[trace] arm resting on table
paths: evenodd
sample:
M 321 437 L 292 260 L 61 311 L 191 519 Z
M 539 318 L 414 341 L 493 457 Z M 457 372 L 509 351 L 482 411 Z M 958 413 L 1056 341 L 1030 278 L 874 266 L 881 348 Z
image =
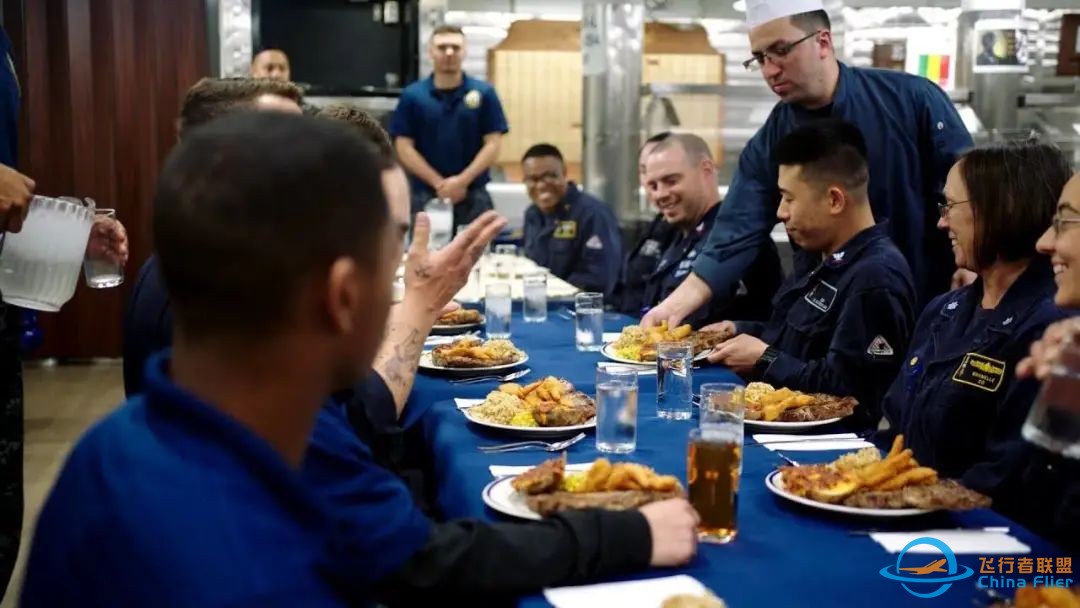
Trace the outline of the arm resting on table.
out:
M 649 526 L 644 516 L 636 511 L 611 511 L 590 510 L 564 513 L 534 523 L 486 523 L 469 520 L 459 520 L 435 525 L 427 544 L 382 585 L 387 597 L 397 600 L 437 595 L 441 598 L 457 595 L 487 596 L 496 595 L 519 595 L 538 591 L 546 586 L 572 583 L 619 574 L 648 566 L 652 549 Z

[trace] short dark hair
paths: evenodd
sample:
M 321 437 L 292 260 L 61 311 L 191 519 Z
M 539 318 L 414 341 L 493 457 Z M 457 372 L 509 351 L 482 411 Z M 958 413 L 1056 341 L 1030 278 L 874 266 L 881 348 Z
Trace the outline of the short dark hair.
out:
M 543 157 L 553 157 L 558 159 L 560 163 L 566 165 L 563 156 L 557 147 L 551 144 L 545 143 L 540 143 L 532 146 L 526 151 L 522 158 L 522 162 L 530 158 Z
M 431 38 L 441 34 L 455 34 L 465 36 L 463 29 L 459 26 L 450 24 L 441 24 L 432 30 Z
M 638 157 L 641 153 L 647 145 L 661 143 L 673 135 L 672 131 L 663 131 L 649 137 L 643 142 L 638 151 Z
M 300 104 L 302 99 L 302 92 L 295 84 L 265 79 L 237 78 L 202 78 L 187 91 L 181 107 L 178 127 L 181 137 L 189 130 L 206 123 L 224 114 L 249 106 L 260 96 L 268 94 L 281 96 Z
M 653 150 L 651 154 L 656 154 L 675 147 L 681 148 L 685 153 L 687 158 L 695 162 L 705 159 L 713 159 L 712 153 L 707 143 L 704 139 L 697 135 L 690 133 L 676 133 L 670 135 L 659 143 Z
M 852 123 L 838 119 L 830 118 L 815 121 L 795 129 L 780 140 L 774 150 L 774 161 L 779 165 L 800 166 L 805 180 L 821 183 L 837 183 L 850 190 L 867 187 L 869 178 L 867 145 L 861 131 Z
M 270 333 L 289 321 L 304 281 L 326 271 L 333 260 L 348 255 L 365 267 L 374 268 L 389 212 L 381 180 L 382 162 L 372 147 L 345 126 L 312 117 L 279 113 L 237 112 L 193 130 L 168 156 L 158 182 L 153 213 L 153 232 L 161 267 L 178 325 L 193 339 L 220 337 L 251 337 Z
M 972 149 L 958 159 L 960 176 L 964 183 L 975 220 L 974 254 L 979 268 L 987 268 L 1000 258 L 1005 261 L 1016 261 L 1036 256 L 1035 243 L 1050 225 L 1061 193 L 1072 174 L 1069 160 L 1059 148 L 1048 144 L 1029 141 L 1006 143 Z
M 251 64 L 254 65 L 255 62 L 260 55 L 266 52 L 277 52 L 282 54 L 285 58 L 288 63 L 289 58 L 287 53 L 281 49 L 276 47 L 267 47 L 257 51 L 252 54 Z
M 326 106 L 318 110 L 317 116 L 324 118 L 345 122 L 353 126 L 363 138 L 374 146 L 382 156 L 393 159 L 395 155 L 394 148 L 387 132 L 378 121 L 370 114 L 353 104 L 339 103 Z
M 790 16 L 790 20 L 792 24 L 802 30 L 806 34 L 810 34 L 820 30 L 831 31 L 831 21 L 826 10 L 816 10 L 807 12 L 800 13 Z

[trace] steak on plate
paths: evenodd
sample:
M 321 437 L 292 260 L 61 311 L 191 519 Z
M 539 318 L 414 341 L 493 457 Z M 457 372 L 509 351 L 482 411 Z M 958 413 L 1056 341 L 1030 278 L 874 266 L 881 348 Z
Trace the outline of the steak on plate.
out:
M 559 492 L 531 495 L 525 497 L 526 502 L 531 509 L 543 516 L 566 510 L 599 508 L 609 510 L 625 510 L 634 509 L 649 503 L 683 496 L 683 491 L 679 489 L 666 492 L 642 491 L 589 492 L 585 493 Z

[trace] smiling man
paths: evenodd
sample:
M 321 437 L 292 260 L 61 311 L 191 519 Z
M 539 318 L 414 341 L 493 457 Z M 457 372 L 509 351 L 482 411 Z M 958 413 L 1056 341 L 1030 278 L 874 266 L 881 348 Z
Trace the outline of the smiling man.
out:
M 766 85 L 780 99 L 767 120 L 744 148 L 714 228 L 691 273 L 676 290 L 642 320 L 647 327 L 665 320 L 674 325 L 710 299 L 726 297 L 747 274 L 761 243 L 769 239 L 781 195 L 777 188 L 777 168 L 771 157 L 779 141 L 796 128 L 818 118 L 835 117 L 855 124 L 865 136 L 870 177 L 868 190 L 874 216 L 880 221 L 889 220 L 888 233 L 906 259 L 916 280 L 918 301 L 923 303 L 948 289 L 955 269 L 946 239 L 936 228 L 936 208 L 946 176 L 959 154 L 972 146 L 972 140 L 950 99 L 937 84 L 921 77 L 894 71 L 850 67 L 837 60 L 830 20 L 820 0 L 746 0 L 751 55 L 744 63 L 747 69 L 760 72 Z M 796 255 L 796 265 L 807 271 L 816 263 L 814 256 Z
M 610 297 L 620 274 L 622 257 L 621 238 L 616 218 L 610 208 L 600 200 L 578 189 L 577 185 L 567 179 L 562 153 L 551 144 L 536 144 L 526 151 L 522 161 L 524 180 L 532 205 L 526 210 L 523 237 L 526 256 L 567 282 L 583 290 L 601 292 Z
M 643 308 L 652 307 L 673 292 L 689 273 L 715 223 L 721 204 L 718 197 L 715 165 L 707 143 L 694 134 L 674 134 L 653 145 L 645 159 L 643 181 L 647 196 L 659 212 L 659 218 L 674 230 L 674 236 L 666 241 L 655 263 L 646 272 L 638 293 L 629 293 L 629 289 L 623 289 L 621 309 L 628 314 L 640 314 Z M 768 319 L 771 308 L 770 302 L 781 280 L 780 260 L 775 246 L 771 240 L 762 244 L 759 254 L 744 281 L 740 281 L 731 297 L 716 298 L 683 319 L 696 327 L 708 321 L 730 318 L 762 320 Z
M 880 416 L 880 398 L 898 372 L 913 327 L 915 294 L 909 267 L 888 236 L 888 224 L 876 223 L 867 192 L 868 176 L 865 141 L 858 129 L 849 123 L 828 119 L 795 130 L 777 144 L 774 157 L 779 167 L 778 187 L 782 197 L 777 214 L 795 245 L 817 258 L 817 266 L 808 272 L 798 272 L 786 281 L 775 298 L 773 314 L 767 323 L 725 321 L 713 327 L 738 334 L 718 347 L 709 359 L 726 365 L 747 378 L 802 391 L 856 397 L 861 404 L 847 423 L 862 430 L 875 428 Z

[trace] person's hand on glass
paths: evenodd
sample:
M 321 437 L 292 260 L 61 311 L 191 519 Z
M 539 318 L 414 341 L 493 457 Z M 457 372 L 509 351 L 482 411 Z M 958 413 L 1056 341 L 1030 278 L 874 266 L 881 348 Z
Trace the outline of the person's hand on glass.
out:
M 86 257 L 92 259 L 107 259 L 122 266 L 126 264 L 129 256 L 128 239 L 126 229 L 118 219 L 102 216 L 95 216 L 87 246 Z
M 0 164 L 0 229 L 9 232 L 19 232 L 27 213 L 36 185 L 32 179 L 5 165 Z
M 1045 331 L 1042 337 L 1031 344 L 1029 356 L 1020 361 L 1017 367 L 1017 376 L 1021 378 L 1029 378 L 1033 377 L 1041 381 L 1050 375 L 1051 368 L 1059 360 L 1066 345 L 1080 343 L 1080 317 L 1074 317 L 1051 324 Z

